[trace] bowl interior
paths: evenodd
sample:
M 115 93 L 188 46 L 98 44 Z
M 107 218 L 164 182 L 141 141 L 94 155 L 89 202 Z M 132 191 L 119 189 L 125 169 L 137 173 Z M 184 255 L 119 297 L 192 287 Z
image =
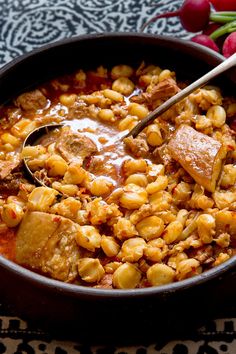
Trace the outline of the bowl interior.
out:
M 82 68 L 84 69 L 95 68 L 101 65 L 108 67 L 119 63 L 130 64 L 134 67 L 138 67 L 143 60 L 147 63 L 151 63 L 176 71 L 177 79 L 189 80 L 190 82 L 199 77 L 213 67 L 222 62 L 223 57 L 212 51 L 189 42 L 173 38 L 139 34 L 119 33 L 115 34 L 104 34 L 78 37 L 45 46 L 11 62 L 0 70 L 0 103 L 5 102 L 20 93 L 58 75 L 69 73 L 76 69 Z M 156 293 L 173 291 L 206 281 L 208 277 L 213 278 L 235 266 L 233 258 L 223 265 L 193 278 L 163 287 L 132 290 L 125 293 L 118 290 L 112 291 L 114 296 L 137 296 L 141 293 Z M 88 296 L 95 294 L 110 297 L 111 291 L 99 289 L 88 289 L 58 282 L 33 273 L 13 264 L 12 271 L 19 276 L 32 278 L 35 284 L 43 284 L 49 287 L 56 287 L 73 293 L 82 292 Z M 217 79 L 216 83 L 229 93 L 233 90 L 236 79 L 236 71 L 231 71 L 229 76 L 225 75 Z M 11 263 L 0 256 L 0 266 L 11 269 Z

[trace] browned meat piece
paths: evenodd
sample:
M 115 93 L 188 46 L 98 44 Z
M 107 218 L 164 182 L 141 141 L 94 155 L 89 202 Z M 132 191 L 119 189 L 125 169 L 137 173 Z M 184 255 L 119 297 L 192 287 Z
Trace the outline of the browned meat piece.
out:
M 124 142 L 126 146 L 131 152 L 135 157 L 145 157 L 147 156 L 149 152 L 149 148 L 146 140 L 146 136 L 144 133 L 140 133 L 136 138 L 134 138 L 131 136 L 124 139 Z
M 18 166 L 20 162 L 16 160 L 17 161 L 4 161 L 0 160 L 0 179 L 4 179 L 11 174 L 12 171 Z
M 86 162 L 85 166 L 86 170 L 97 175 L 102 174 L 102 173 L 104 170 L 104 160 L 105 160 L 103 156 L 92 156 L 86 160 Z
M 54 214 L 50 214 L 42 212 L 28 212 L 24 217 L 17 232 L 16 243 L 16 262 L 49 275 L 53 278 L 68 282 L 74 280 L 77 275 L 77 265 L 80 255 L 79 248 L 75 240 L 75 235 L 78 228 L 77 224 L 66 218 Z
M 46 106 L 47 102 L 47 100 L 46 98 L 40 90 L 36 89 L 36 90 L 24 93 L 19 96 L 18 97 L 15 101 L 16 106 L 21 108 L 26 111 L 32 111 L 40 109 L 42 109 Z
M 18 172 L 17 173 L 11 174 L 3 180 L 1 180 L 0 185 L 0 193 L 15 194 L 18 192 L 20 187 L 21 183 L 24 183 L 25 181 L 23 177 L 22 173 Z
M 166 100 L 180 91 L 180 89 L 177 85 L 174 79 L 169 78 L 160 82 L 152 88 L 151 92 L 147 92 L 143 93 L 140 95 L 131 97 L 131 101 L 139 103 L 144 103 L 151 104 L 157 100 L 159 99 L 164 100 Z
M 20 120 L 21 116 L 21 111 L 19 108 L 13 107 L 8 107 L 4 106 L 6 107 L 1 107 L 1 112 L 0 127 L 4 130 L 11 129 L 11 128 L 16 122 Z
M 171 157 L 178 161 L 181 165 L 192 177 L 195 181 L 209 191 L 214 192 L 216 186 L 216 182 L 219 176 L 221 170 L 222 160 L 225 156 L 224 148 L 220 142 L 206 135 L 199 132 L 187 125 L 181 125 L 176 131 L 170 141 L 168 147 Z
M 168 145 L 164 143 L 159 147 L 157 147 L 153 152 L 153 156 L 158 159 L 157 160 L 158 162 L 164 164 L 166 166 L 173 162 L 175 162 L 174 161 L 170 155 L 168 148 Z
M 213 249 L 212 245 L 207 245 L 209 246 L 204 246 L 197 249 L 190 249 L 189 253 L 188 251 L 188 255 L 190 258 L 194 258 L 196 259 L 202 264 L 206 264 L 210 263 L 214 261 L 213 254 Z
M 75 161 L 79 159 L 82 160 L 90 156 L 98 151 L 97 148 L 96 144 L 90 139 L 84 135 L 79 133 L 73 132 L 69 129 L 63 129 L 57 141 L 56 145 L 56 149 L 59 151 L 63 158 L 69 162 Z

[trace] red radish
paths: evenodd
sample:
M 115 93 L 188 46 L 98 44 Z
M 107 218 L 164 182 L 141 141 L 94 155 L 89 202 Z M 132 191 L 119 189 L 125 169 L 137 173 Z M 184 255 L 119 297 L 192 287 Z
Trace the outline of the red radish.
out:
M 182 25 L 187 31 L 193 32 L 197 32 L 201 30 L 208 24 L 210 13 L 210 4 L 209 0 L 185 0 L 179 10 L 172 12 L 168 12 L 154 17 L 142 26 L 141 31 L 143 31 L 146 27 L 146 26 L 160 18 L 179 17 Z
M 232 54 L 236 53 L 236 32 L 233 32 L 225 39 L 222 50 L 223 55 L 227 58 L 231 56 Z
M 216 23 L 212 22 L 202 31 L 202 34 L 204 34 L 211 37 L 212 32 L 213 33 L 221 27 L 221 24 Z M 219 37 L 214 40 L 218 48 L 222 48 L 222 46 L 226 37 L 227 37 L 227 34 L 226 34 Z
M 191 37 L 191 42 L 192 41 L 199 44 L 209 48 L 217 52 L 219 52 L 219 49 L 215 42 L 209 37 L 207 35 L 201 34 L 199 35 L 197 35 L 192 38 Z
M 210 0 L 210 1 L 216 10 L 221 11 L 236 11 L 236 1 L 234 0 Z

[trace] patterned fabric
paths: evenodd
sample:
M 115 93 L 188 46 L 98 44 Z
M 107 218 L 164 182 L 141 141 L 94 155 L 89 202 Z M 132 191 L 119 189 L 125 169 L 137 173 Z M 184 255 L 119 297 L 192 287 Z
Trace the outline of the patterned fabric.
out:
M 175 10 L 181 6 L 182 0 L 0 0 L 0 67 L 12 59 L 44 44 L 69 37 L 87 33 L 123 31 L 128 32 L 138 32 L 143 23 L 152 16 L 163 12 Z M 209 322 L 204 328 L 196 330 L 190 338 L 181 338 L 177 341 L 173 341 L 169 343 L 157 343 L 136 347 L 109 347 L 105 346 L 95 347 L 90 347 L 77 343 L 56 341 L 48 333 L 30 328 L 25 322 L 15 317 L 10 317 L 4 307 L 0 305 L 0 354 L 42 353 L 46 354 L 72 354 L 76 353 L 87 354 L 95 353 L 100 354 L 119 354 L 123 353 L 142 354 L 223 354 L 236 354 L 236 319 L 226 319 Z M 183 38 L 188 38 L 189 34 L 185 32 L 176 18 L 159 20 L 148 28 L 147 32 L 159 34 L 177 36 Z
M 55 340 L 49 334 L 39 330 L 34 332 L 26 323 L 19 319 L 5 316 L 1 316 L 0 337 L 0 353 L 13 354 L 23 354 L 27 353 L 32 354 L 40 353 L 49 354 L 101 354 L 224 354 L 236 354 L 236 319 L 226 319 L 214 321 L 207 323 L 205 327 L 198 330 L 192 334 L 191 338 L 182 338 L 178 340 L 163 344 L 158 342 L 154 343 L 131 347 L 103 346 L 92 347 L 80 343 L 72 342 L 66 342 Z
M 138 31 L 143 23 L 153 15 L 171 10 L 175 10 L 181 5 L 181 0 L 0 0 L 0 63 L 1 65 L 22 54 L 47 43 L 69 37 L 87 33 L 123 31 L 127 32 Z M 148 28 L 149 32 L 167 35 L 173 35 L 181 37 L 187 37 L 188 35 L 181 27 L 177 18 L 172 18 L 167 21 L 163 19 L 157 22 Z

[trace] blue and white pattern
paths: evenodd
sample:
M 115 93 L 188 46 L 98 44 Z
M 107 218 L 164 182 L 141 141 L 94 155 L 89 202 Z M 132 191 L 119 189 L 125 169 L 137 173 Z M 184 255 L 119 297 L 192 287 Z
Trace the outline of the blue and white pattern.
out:
M 182 0 L 0 0 L 0 66 L 1 66 L 18 56 L 42 45 L 65 38 L 82 34 L 120 31 L 125 32 L 137 32 L 145 21 L 155 15 L 169 11 L 175 10 L 181 6 Z M 101 354 L 116 354 L 120 353 L 147 354 L 236 354 L 236 319 L 228 319 L 213 321 L 192 334 L 191 338 L 185 338 L 162 345 L 156 343 L 139 347 L 122 348 L 118 347 L 88 347 L 78 343 L 57 341 L 52 338 L 49 333 L 45 333 L 41 330 L 35 331 L 23 321 L 14 317 L 10 317 L 6 309 L 0 305 L 0 354 L 42 353 L 47 354 L 90 354 L 94 353 Z M 147 32 L 166 35 L 170 35 L 183 38 L 189 38 L 190 34 L 184 31 L 177 18 L 159 20 L 148 27 Z
M 82 34 L 120 31 L 125 32 L 134 32 L 138 31 L 144 22 L 152 16 L 170 10 L 175 10 L 180 6 L 181 0 L 0 0 L 0 65 L 7 63 L 12 59 L 22 54 L 47 43 Z M 187 37 L 188 35 L 181 26 L 177 18 L 161 19 L 147 29 L 147 31 L 158 34 L 171 35 L 182 37 Z

